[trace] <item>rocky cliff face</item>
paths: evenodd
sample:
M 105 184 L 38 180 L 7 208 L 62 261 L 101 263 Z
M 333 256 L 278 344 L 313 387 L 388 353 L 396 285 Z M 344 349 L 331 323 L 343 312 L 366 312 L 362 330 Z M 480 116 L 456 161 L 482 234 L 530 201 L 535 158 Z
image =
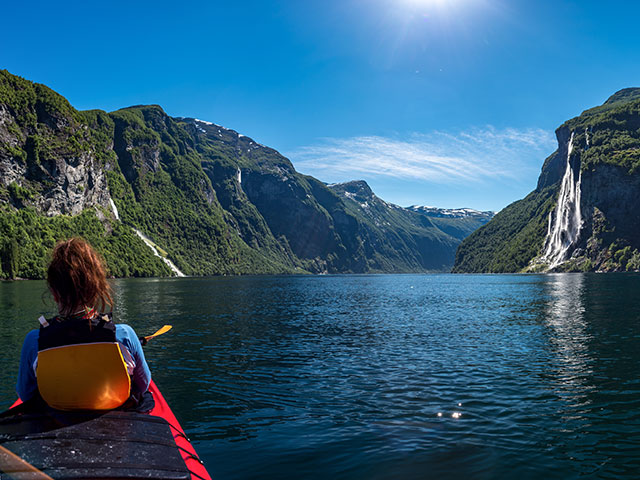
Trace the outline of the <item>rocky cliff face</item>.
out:
M 58 238 L 82 234 L 95 244 L 105 257 L 113 275 L 166 275 L 174 271 L 192 275 L 313 272 L 412 272 L 450 269 L 455 248 L 470 225 L 431 219 L 428 215 L 391 205 L 376 197 L 364 181 L 331 186 L 296 172 L 290 161 L 274 150 L 232 130 L 203 120 L 170 117 L 157 105 L 131 107 L 109 113 L 98 110 L 79 112 L 52 90 L 0 71 L 0 277 L 42 277 L 48 252 Z
M 578 268 L 582 262 L 591 262 L 592 269 L 613 270 L 636 270 L 640 268 L 638 261 L 638 249 L 640 245 L 640 205 L 638 201 L 640 197 L 640 175 L 630 175 L 624 168 L 614 165 L 602 164 L 597 167 L 583 172 L 582 183 L 583 196 L 582 201 L 584 210 L 581 238 L 573 253 L 573 261 Z
M 5 76 L 5 89 L 13 88 L 19 101 L 15 103 L 0 103 L 0 140 L 4 148 L 0 148 L 0 184 L 6 188 L 15 183 L 32 192 L 33 201 L 39 212 L 48 216 L 63 215 L 77 215 L 85 209 L 98 206 L 108 207 L 110 198 L 106 177 L 94 150 L 91 146 L 91 134 L 86 126 L 65 99 L 43 86 L 37 85 L 32 89 L 19 87 L 20 82 Z M 8 200 L 16 207 L 23 207 L 25 199 L 13 194 Z M 82 142 L 86 148 L 73 148 Z
M 558 149 L 546 159 L 543 165 L 541 173 L 539 177 L 536 190 L 540 191 L 547 187 L 556 185 L 562 178 L 565 171 L 566 163 L 571 135 L 571 131 L 565 126 L 561 126 L 555 131 L 558 144 Z
M 516 202 L 503 210 L 487 225 L 473 234 L 462 243 L 457 253 L 454 271 L 619 271 L 640 269 L 640 215 L 637 202 L 640 190 L 640 89 L 625 89 L 615 94 L 601 106 L 586 111 L 579 116 L 566 122 L 557 130 L 558 148 L 544 163 L 537 187 L 526 199 Z

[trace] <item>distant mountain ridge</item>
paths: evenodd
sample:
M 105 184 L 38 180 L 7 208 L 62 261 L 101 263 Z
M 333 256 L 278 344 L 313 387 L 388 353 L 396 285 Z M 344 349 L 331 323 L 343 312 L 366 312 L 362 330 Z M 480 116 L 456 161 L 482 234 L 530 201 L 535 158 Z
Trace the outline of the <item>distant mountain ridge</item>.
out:
M 454 272 L 479 272 L 614 271 L 640 271 L 640 210 L 637 205 L 640 194 L 640 88 L 627 88 L 614 93 L 604 104 L 585 111 L 580 115 L 567 121 L 556 130 L 558 149 L 544 161 L 536 189 L 525 198 L 510 205 L 497 214 L 491 221 L 464 240 L 456 253 Z
M 42 278 L 49 251 L 57 239 L 82 234 L 103 254 L 113 276 L 254 274 L 273 273 L 337 273 L 446 271 L 453 265 L 454 252 L 462 238 L 485 220 L 464 218 L 439 219 L 382 201 L 361 181 L 328 186 L 315 178 L 297 173 L 290 161 L 277 151 L 223 126 L 193 118 L 168 116 L 159 105 L 139 105 L 111 112 L 75 110 L 66 99 L 48 88 L 0 70 L 0 278 Z
M 492 211 L 479 211 L 474 209 L 468 208 L 450 209 L 427 206 L 412 205 L 406 208 L 432 217 L 441 218 L 466 218 L 470 217 L 475 218 L 482 218 L 488 221 L 496 214 Z

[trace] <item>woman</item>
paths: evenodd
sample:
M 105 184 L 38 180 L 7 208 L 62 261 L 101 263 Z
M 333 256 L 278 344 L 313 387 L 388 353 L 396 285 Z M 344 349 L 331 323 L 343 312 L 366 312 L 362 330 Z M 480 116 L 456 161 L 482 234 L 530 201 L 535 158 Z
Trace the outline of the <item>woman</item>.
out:
M 104 265 L 100 257 L 88 243 L 79 237 L 57 243 L 52 254 L 52 260 L 48 268 L 47 277 L 48 286 L 58 307 L 59 314 L 50 320 L 40 317 L 40 329 L 30 331 L 26 336 L 22 350 L 17 386 L 17 393 L 23 402 L 38 396 L 38 371 L 47 372 L 55 371 L 55 366 L 38 366 L 38 362 L 50 357 L 42 356 L 46 350 L 54 351 L 66 346 L 95 347 L 98 343 L 119 345 L 120 352 L 130 378 L 130 395 L 136 403 L 147 392 L 151 378 L 150 372 L 139 340 L 133 329 L 127 325 L 114 325 L 109 314 L 99 313 L 107 308 L 111 310 L 113 303 Z M 76 365 L 70 368 L 75 357 L 69 357 L 66 362 L 60 362 L 68 370 L 77 367 L 78 371 L 86 372 L 86 367 L 93 368 L 99 373 L 101 358 L 95 357 L 95 365 Z M 57 388 L 65 395 L 65 388 L 72 388 L 63 384 Z M 43 375 L 41 372 L 40 391 L 43 387 Z

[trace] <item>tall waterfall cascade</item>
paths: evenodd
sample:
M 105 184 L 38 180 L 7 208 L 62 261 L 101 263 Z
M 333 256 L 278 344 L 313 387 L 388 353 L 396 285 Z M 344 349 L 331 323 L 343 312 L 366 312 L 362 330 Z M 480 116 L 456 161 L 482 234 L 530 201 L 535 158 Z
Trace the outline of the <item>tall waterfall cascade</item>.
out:
M 570 160 L 573 149 L 573 140 L 574 136 L 572 132 L 568 147 L 566 169 L 562 181 L 557 204 L 555 210 L 550 213 L 548 228 L 542 260 L 548 264 L 551 269 L 568 260 L 572 247 L 577 243 L 582 225 L 582 219 L 580 206 L 581 194 L 581 171 L 579 167 L 577 179 Z

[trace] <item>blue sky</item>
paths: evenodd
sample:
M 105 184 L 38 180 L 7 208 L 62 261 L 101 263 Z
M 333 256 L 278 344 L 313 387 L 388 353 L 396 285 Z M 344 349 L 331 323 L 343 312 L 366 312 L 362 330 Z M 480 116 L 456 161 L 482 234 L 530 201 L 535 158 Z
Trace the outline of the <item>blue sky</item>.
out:
M 330 183 L 364 178 L 382 199 L 405 206 L 413 204 L 498 210 L 533 190 L 544 158 L 556 149 L 554 129 L 566 120 L 603 101 L 620 88 L 640 85 L 640 28 L 640 1 L 408 0 L 301 0 L 297 1 L 13 2 L 4 5 L 0 68 L 49 86 L 68 98 L 76 108 L 113 110 L 135 104 L 159 103 L 170 115 L 196 117 L 232 128 L 282 152 L 291 159 L 298 170 Z

